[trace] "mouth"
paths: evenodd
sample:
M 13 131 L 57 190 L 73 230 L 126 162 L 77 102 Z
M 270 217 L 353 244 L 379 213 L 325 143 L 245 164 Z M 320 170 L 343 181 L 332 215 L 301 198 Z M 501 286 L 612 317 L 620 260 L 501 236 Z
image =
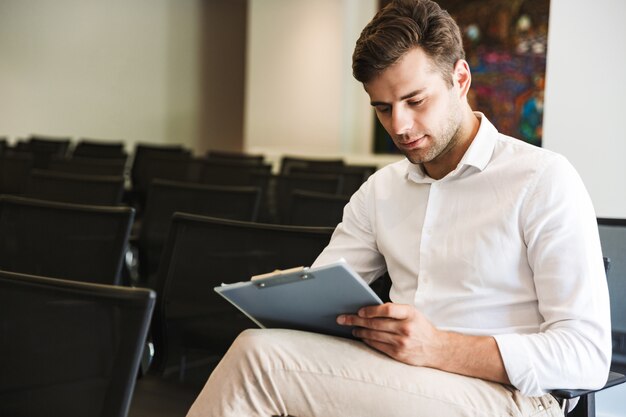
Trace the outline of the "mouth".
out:
M 426 135 L 415 138 L 410 138 L 407 140 L 402 141 L 398 141 L 398 145 L 405 149 L 414 149 L 418 147 L 425 141 L 427 136 Z

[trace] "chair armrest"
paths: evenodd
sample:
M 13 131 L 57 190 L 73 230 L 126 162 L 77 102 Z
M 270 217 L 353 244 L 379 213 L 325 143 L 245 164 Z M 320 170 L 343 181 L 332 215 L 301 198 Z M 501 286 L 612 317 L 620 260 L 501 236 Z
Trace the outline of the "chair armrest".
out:
M 626 382 L 626 376 L 616 372 L 610 371 L 607 382 L 602 388 L 595 390 L 569 389 L 561 389 L 553 390 L 550 392 L 555 398 L 560 399 L 570 399 L 582 396 L 588 394 L 603 390 L 610 387 Z

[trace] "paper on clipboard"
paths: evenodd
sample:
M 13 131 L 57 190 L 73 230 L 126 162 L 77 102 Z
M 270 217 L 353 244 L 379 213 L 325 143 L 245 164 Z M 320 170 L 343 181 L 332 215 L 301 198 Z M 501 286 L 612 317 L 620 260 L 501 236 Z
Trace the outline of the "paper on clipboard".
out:
M 254 280 L 216 287 L 215 290 L 262 328 L 285 328 L 309 331 L 352 338 L 352 327 L 336 325 L 336 317 L 341 314 L 354 314 L 363 306 L 383 304 L 381 300 L 350 266 L 345 261 L 341 260 L 334 263 L 314 268 L 300 267 L 257 276 Z

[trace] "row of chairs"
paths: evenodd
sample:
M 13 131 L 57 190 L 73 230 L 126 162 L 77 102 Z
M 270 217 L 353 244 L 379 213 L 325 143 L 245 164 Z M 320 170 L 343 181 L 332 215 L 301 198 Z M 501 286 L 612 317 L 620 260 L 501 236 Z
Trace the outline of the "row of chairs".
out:
M 287 223 L 292 189 L 298 189 L 339 196 L 345 200 L 376 170 L 375 166 L 346 165 L 341 159 L 320 160 L 291 157 L 282 157 L 279 174 L 272 174 L 272 165 L 265 163 L 262 155 L 209 151 L 204 158 L 193 157 L 190 151 L 178 145 L 166 146 L 140 145 L 136 146 L 131 169 L 127 172 L 124 159 L 120 160 L 112 157 L 77 156 L 67 159 L 54 154 L 45 165 L 35 163 L 35 156 L 25 152 L 0 152 L 0 194 L 13 194 L 54 199 L 62 201 L 90 204 L 118 204 L 122 202 L 135 208 L 138 219 L 142 217 L 150 185 L 155 178 L 181 182 L 191 182 L 224 186 L 249 186 L 260 187 L 262 191 L 262 201 L 260 207 L 260 220 L 276 223 Z

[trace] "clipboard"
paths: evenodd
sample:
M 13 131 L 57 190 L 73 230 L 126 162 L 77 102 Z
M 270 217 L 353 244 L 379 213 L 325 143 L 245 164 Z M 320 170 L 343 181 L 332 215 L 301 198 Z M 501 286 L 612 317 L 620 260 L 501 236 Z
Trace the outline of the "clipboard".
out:
M 336 323 L 336 317 L 341 314 L 354 314 L 363 306 L 383 304 L 379 297 L 345 261 L 341 260 L 334 263 L 314 268 L 303 267 L 274 272 L 255 277 L 249 281 L 223 285 L 214 288 L 216 292 L 225 298 L 253 321 L 261 328 L 284 328 L 308 331 L 344 337 L 352 338 L 352 326 L 341 326 Z

